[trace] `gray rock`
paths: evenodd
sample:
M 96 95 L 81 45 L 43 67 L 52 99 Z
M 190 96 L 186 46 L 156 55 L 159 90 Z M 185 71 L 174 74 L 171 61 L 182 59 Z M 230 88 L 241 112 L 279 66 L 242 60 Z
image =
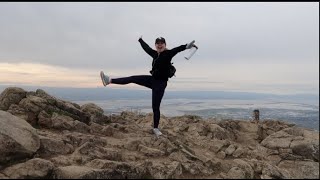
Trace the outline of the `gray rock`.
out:
M 12 160 L 24 158 L 28 157 L 32 155 L 39 149 L 40 145 L 40 141 L 35 129 L 29 124 L 26 121 L 11 114 L 0 110 L 0 163 L 4 163 Z
M 319 144 L 313 144 L 307 141 L 293 141 L 290 146 L 291 149 L 292 147 L 292 152 L 307 159 L 311 159 L 320 160 L 315 157 L 319 157 L 319 151 L 317 151 L 317 145 L 319 148 Z
M 11 104 L 18 104 L 22 99 L 26 97 L 26 91 L 21 88 L 13 87 L 8 87 L 10 88 L 6 88 L 0 95 L 0 110 L 8 110 Z
M 271 155 L 267 157 L 268 160 L 271 165 L 278 165 L 278 163 L 282 160 L 280 156 L 278 155 Z
M 103 109 L 96 105 L 97 104 L 92 103 L 88 103 L 83 105 L 82 104 L 81 109 L 82 111 L 90 115 L 90 118 L 91 122 L 95 122 L 99 124 L 104 123 L 103 120 L 104 120 L 103 117 L 103 113 L 104 113 Z
M 0 173 L 0 179 L 7 179 L 10 178 L 4 175 L 5 174 Z
M 177 162 L 178 161 L 174 161 L 170 163 L 146 162 L 148 163 L 144 164 L 144 165 L 148 170 L 149 173 L 153 179 L 167 179 L 178 178 L 182 173 L 182 168 L 181 163 Z
M 43 155 L 51 155 L 64 154 L 68 154 L 72 153 L 74 149 L 72 145 L 64 143 L 62 140 L 54 139 L 42 136 L 40 136 L 40 146 L 39 153 L 41 153 Z
M 92 142 L 86 142 L 74 151 L 72 155 L 75 162 L 81 163 L 83 164 L 95 159 L 102 159 L 118 161 L 121 160 L 121 153 L 115 150 L 114 149 L 101 147 L 102 146 L 98 143 Z
M 34 96 L 30 96 L 28 97 L 23 99 L 19 102 L 19 106 L 26 110 L 28 112 L 32 112 L 36 114 L 37 116 L 44 108 L 45 110 L 48 104 L 47 100 L 44 99 L 40 97 Z
M 13 115 L 25 120 L 30 124 L 33 126 L 37 124 L 37 117 L 35 113 L 29 111 L 29 112 L 23 108 L 16 104 L 11 104 L 8 110 L 6 111 L 12 114 Z
M 74 163 L 72 159 L 71 160 L 70 156 L 64 155 L 60 155 L 50 158 L 50 161 L 56 165 L 54 166 L 69 166 L 73 164 Z
M 237 167 L 233 167 L 228 171 L 226 179 L 247 179 L 245 175 L 245 173 L 241 168 Z
M 184 173 L 188 173 L 192 175 L 197 175 L 206 176 L 211 175 L 209 174 L 213 171 L 208 171 L 208 168 L 204 167 L 202 163 L 198 162 L 189 162 L 185 163 L 181 163 L 182 167 Z
M 226 155 L 230 155 L 229 156 L 233 154 L 233 153 L 236 149 L 235 145 L 232 144 L 230 145 L 229 146 L 225 151 Z
M 233 152 L 233 156 L 237 158 L 239 157 L 247 151 L 249 151 L 241 147 L 239 147 Z
M 17 164 L 7 168 L 4 171 L 3 169 L 3 173 L 7 176 L 12 179 L 17 179 L 36 178 L 49 178 L 51 175 L 54 166 L 50 161 L 38 158 L 36 158 L 34 159 L 29 160 L 26 162 Z
M 75 120 L 73 126 L 74 130 L 78 132 L 85 133 L 89 133 L 91 129 L 88 125 L 84 123 L 77 120 Z
M 227 139 L 231 139 L 232 138 L 228 132 L 223 128 L 221 127 L 217 124 L 209 124 L 207 128 L 208 128 L 208 133 L 209 131 L 212 135 L 212 138 L 215 139 L 223 140 Z
M 287 174 L 286 176 L 292 179 L 319 179 L 319 162 L 305 161 L 294 161 L 284 160 L 279 163 L 278 167 L 285 171 L 283 172 Z
M 224 159 L 226 157 L 226 153 L 223 151 L 221 151 L 217 153 L 217 157 L 221 159 Z
M 261 145 L 271 149 L 277 149 L 281 148 L 285 149 L 290 147 L 290 144 L 294 137 L 294 136 L 289 134 L 283 130 L 280 131 L 275 133 L 265 138 L 261 143 Z
M 97 169 L 89 167 L 83 166 L 66 166 L 64 167 L 59 167 L 54 170 L 54 173 L 53 178 L 58 179 L 89 179 L 108 178 L 107 173 L 103 173 L 105 172 L 102 170 Z
M 216 153 L 220 151 L 223 147 L 231 145 L 230 144 L 229 142 L 225 140 L 220 140 L 216 139 L 214 140 L 213 141 L 211 147 L 209 149 L 212 151 Z
M 51 114 L 50 116 L 46 111 L 42 110 L 38 115 L 38 125 L 43 128 L 44 127 L 49 128 L 53 128 L 53 123 L 51 118 Z
M 11 104 L 7 111 L 8 112 L 16 116 L 26 120 L 27 119 L 26 116 L 26 112 L 23 108 L 16 104 Z
M 46 100 L 47 100 L 48 103 L 52 105 L 55 105 L 56 103 L 56 98 L 50 95 L 43 90 L 41 89 L 37 89 L 34 95 L 35 96 L 41 97 L 42 98 Z
M 252 167 L 251 167 L 249 163 L 241 159 L 234 159 L 232 165 L 241 169 L 245 176 L 245 178 L 252 179 L 254 175 L 254 171 Z
M 277 179 L 286 179 L 290 177 L 285 176 L 285 173 L 281 172 L 284 170 L 282 170 L 276 166 L 272 165 L 268 163 L 263 163 L 262 168 L 261 178 L 264 179 L 270 179 L 268 178 Z
M 52 122 L 52 128 L 62 130 L 70 130 L 74 128 L 74 119 L 72 119 L 72 118 L 68 116 L 62 115 L 59 114 L 54 112 L 51 118 Z
M 69 113 L 72 118 L 75 119 L 76 119 L 86 124 L 89 124 L 90 120 L 90 119 L 89 115 L 82 111 L 73 103 L 66 101 L 61 100 L 57 100 L 56 105 L 56 107 L 63 111 L 64 112 Z
M 141 144 L 138 147 L 139 151 L 143 153 L 144 155 L 152 157 L 159 157 L 164 155 L 166 153 L 158 149 L 147 147 Z
M 139 172 L 139 174 L 136 174 L 132 173 L 126 174 L 126 172 L 118 169 L 98 169 L 86 166 L 66 166 L 64 167 L 59 167 L 54 171 L 54 175 L 53 178 L 58 179 L 124 179 L 131 178 L 144 179 L 149 177 L 145 175 L 147 173 L 143 172 Z
M 90 129 L 92 133 L 102 134 L 102 129 L 105 127 L 97 123 L 91 122 L 90 125 Z
M 142 166 L 135 166 L 131 164 L 124 162 L 114 161 L 108 160 L 96 159 L 86 164 L 86 166 L 94 168 L 105 169 L 111 169 L 110 174 L 116 174 L 121 177 L 125 177 L 130 179 L 133 178 L 142 178 L 146 173 L 146 169 L 141 167 Z

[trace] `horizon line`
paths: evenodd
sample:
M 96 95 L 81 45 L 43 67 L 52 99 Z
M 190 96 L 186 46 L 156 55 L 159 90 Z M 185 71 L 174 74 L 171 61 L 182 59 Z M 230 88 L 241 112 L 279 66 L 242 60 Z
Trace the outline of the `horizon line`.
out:
M 306 95 L 319 96 L 319 93 L 286 93 L 288 94 L 280 93 L 258 92 L 250 91 L 245 91 L 225 90 L 200 90 L 202 89 L 195 90 L 185 89 L 187 90 L 168 89 L 166 89 L 166 93 L 167 91 L 174 92 L 193 92 L 191 91 L 200 92 L 218 92 L 237 93 L 247 93 L 258 94 L 277 95 Z M 6 88 L 10 87 L 27 88 L 34 88 L 39 89 L 44 88 L 51 89 L 49 88 L 56 89 L 75 89 L 79 90 L 80 89 L 102 89 L 107 87 L 70 87 L 66 86 L 67 87 L 49 86 L 45 86 L 37 85 L 39 86 L 33 85 L 27 85 L 7 84 L 0 84 L 0 89 L 1 87 Z M 110 87 L 108 87 L 109 89 L 116 90 L 120 90 L 139 91 L 149 91 L 149 89 L 133 88 L 135 89 L 130 88 Z

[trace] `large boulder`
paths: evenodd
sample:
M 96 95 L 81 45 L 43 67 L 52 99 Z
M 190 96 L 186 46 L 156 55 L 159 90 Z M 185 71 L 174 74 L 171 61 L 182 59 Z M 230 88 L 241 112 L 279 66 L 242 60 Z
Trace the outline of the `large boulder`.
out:
M 319 132 L 317 131 L 312 131 L 304 129 L 302 129 L 300 130 L 303 137 L 304 138 L 297 138 L 295 139 L 291 142 L 290 147 L 292 150 L 294 155 L 295 154 L 301 156 L 304 158 L 313 160 L 319 162 Z
M 36 125 L 37 123 L 37 118 L 36 114 L 23 108 L 16 104 L 11 104 L 8 110 L 6 111 L 12 114 L 13 115 L 25 120 L 30 124 L 32 125 Z
M 8 162 L 12 160 L 24 158 L 28 157 L 34 154 L 38 150 L 40 146 L 40 142 L 39 137 L 35 129 L 29 124 L 26 121 L 11 114 L 0 110 L 0 163 L 4 163 Z
M 40 111 L 47 109 L 48 105 L 48 104 L 47 100 L 37 96 L 34 96 L 34 94 L 28 92 L 26 96 L 26 98 L 24 98 L 20 101 L 18 105 L 12 104 L 9 109 L 8 112 L 9 112 L 16 116 L 20 117 L 24 119 L 28 122 L 33 126 L 36 126 L 37 124 L 38 119 L 37 117 Z
M 37 89 L 35 93 L 35 95 L 44 99 L 46 99 L 49 104 L 54 105 L 56 104 L 56 98 L 50 95 L 43 90 L 41 89 Z
M 90 116 L 86 113 L 82 111 L 81 110 L 77 104 L 70 102 L 57 99 L 56 102 L 56 107 L 60 109 L 63 113 L 67 114 L 74 119 L 76 119 L 84 123 L 89 124 L 90 120 Z
M 261 145 L 271 149 L 274 149 L 278 150 L 280 148 L 289 148 L 290 146 L 291 141 L 292 141 L 294 136 L 291 135 L 283 131 L 279 131 L 279 132 L 273 134 L 264 139 L 261 143 Z
M 5 175 L 12 179 L 23 179 L 30 178 L 28 179 L 39 178 L 50 178 L 52 172 L 54 168 L 54 165 L 50 161 L 38 158 L 33 159 L 29 160 L 26 162 L 17 164 L 13 166 L 6 168 L 3 172 Z
M 293 141 L 290 146 L 290 147 L 292 150 L 293 154 L 295 154 L 303 157 L 307 159 L 314 159 L 318 161 L 319 161 L 319 144 L 316 145 L 304 140 L 299 140 L 297 141 Z
M 9 87 L 11 88 L 6 88 L 0 95 L 0 110 L 4 110 L 4 111 L 8 110 L 11 104 L 18 104 L 22 99 L 26 97 L 26 91 L 20 88 L 14 87 Z
M 51 115 L 44 111 L 41 111 L 38 116 L 38 125 L 41 127 L 50 128 L 48 129 L 67 130 L 73 130 L 79 132 L 85 133 L 89 133 L 91 130 L 90 126 L 84 123 L 74 119 L 71 117 L 67 115 L 56 113 L 58 112 L 53 112 L 52 115 Z
M 47 100 L 43 99 L 43 98 L 31 95 L 25 98 L 20 101 L 19 106 L 23 108 L 29 112 L 32 112 L 36 114 L 39 114 L 40 111 L 46 108 L 48 104 Z
M 103 113 L 104 113 L 103 109 L 93 103 L 89 103 L 82 105 L 81 108 L 82 111 L 90 115 L 90 118 L 91 122 L 95 122 L 100 124 L 103 123 L 104 118 L 103 117 Z
M 257 134 L 259 135 L 259 140 L 263 140 L 270 135 L 283 129 L 294 126 L 294 124 L 290 124 L 286 122 L 273 120 L 265 120 L 260 123 L 259 122 Z
M 273 134 L 264 139 L 261 143 L 261 145 L 271 149 L 278 150 L 282 155 L 285 159 L 289 155 L 292 160 L 300 158 L 311 159 L 319 162 L 319 132 L 314 131 L 310 131 L 299 128 L 294 127 L 292 128 L 287 128 Z

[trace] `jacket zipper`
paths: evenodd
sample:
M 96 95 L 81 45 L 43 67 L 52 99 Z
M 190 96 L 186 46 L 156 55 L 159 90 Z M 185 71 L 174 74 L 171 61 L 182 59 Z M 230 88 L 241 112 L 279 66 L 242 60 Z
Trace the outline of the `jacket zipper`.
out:
M 160 54 L 161 53 L 159 53 L 157 58 L 153 61 L 152 67 L 154 67 L 154 63 L 155 64 L 157 59 L 159 58 Z
M 153 76 L 154 70 L 154 66 L 156 62 L 156 60 L 159 58 L 160 54 L 161 53 L 159 53 L 157 58 L 154 60 L 153 59 L 152 70 L 149 72 L 153 72 L 151 73 Z

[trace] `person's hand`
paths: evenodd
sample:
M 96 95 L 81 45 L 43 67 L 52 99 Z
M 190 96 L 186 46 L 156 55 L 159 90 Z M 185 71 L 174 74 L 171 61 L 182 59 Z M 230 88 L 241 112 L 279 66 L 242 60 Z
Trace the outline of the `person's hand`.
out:
M 194 45 L 195 40 L 193 40 L 193 41 L 187 44 L 186 49 L 189 49 L 193 47 Z
M 198 49 L 198 48 L 194 43 L 193 46 L 194 47 Z

